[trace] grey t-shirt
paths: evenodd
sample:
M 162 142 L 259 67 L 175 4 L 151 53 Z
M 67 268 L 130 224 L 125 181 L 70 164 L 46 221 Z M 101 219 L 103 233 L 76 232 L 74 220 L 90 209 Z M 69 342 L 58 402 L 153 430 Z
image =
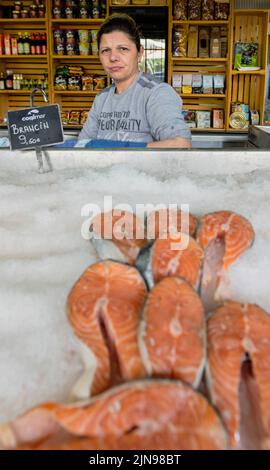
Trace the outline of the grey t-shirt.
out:
M 139 73 L 137 78 L 128 89 L 120 94 L 115 94 L 115 85 L 112 85 L 101 91 L 96 97 L 85 124 L 79 135 L 79 140 L 86 139 L 103 139 L 110 140 L 143 142 L 147 143 L 172 138 L 179 136 L 184 138 L 191 139 L 190 131 L 183 118 L 182 111 L 182 100 L 171 86 L 166 83 L 162 83 L 158 82 L 148 75 Z

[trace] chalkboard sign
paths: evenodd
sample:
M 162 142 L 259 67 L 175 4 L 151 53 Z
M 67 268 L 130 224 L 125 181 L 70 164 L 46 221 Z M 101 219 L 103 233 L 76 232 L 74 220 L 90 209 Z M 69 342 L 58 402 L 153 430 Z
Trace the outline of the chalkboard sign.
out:
M 64 141 L 63 131 L 58 104 L 50 105 L 23 109 L 14 111 L 8 111 L 8 125 L 10 141 L 10 146 L 12 150 L 19 149 L 23 149 L 40 147 L 53 145 Z

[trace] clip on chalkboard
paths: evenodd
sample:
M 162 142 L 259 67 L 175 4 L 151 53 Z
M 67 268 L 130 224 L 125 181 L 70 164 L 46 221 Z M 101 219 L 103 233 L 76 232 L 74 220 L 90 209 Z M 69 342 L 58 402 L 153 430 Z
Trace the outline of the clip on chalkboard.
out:
M 50 162 L 49 157 L 42 147 L 46 147 L 51 145 L 63 143 L 64 141 L 64 137 L 62 124 L 60 116 L 60 110 L 58 104 L 34 107 L 33 98 L 36 91 L 40 91 L 42 94 L 45 101 L 48 101 L 46 93 L 39 87 L 37 87 L 32 90 L 30 97 L 30 108 L 13 111 L 8 111 L 8 126 L 11 150 L 20 149 L 35 149 L 40 172 L 52 171 L 52 166 Z M 43 151 L 48 165 L 48 169 L 44 170 L 42 151 Z

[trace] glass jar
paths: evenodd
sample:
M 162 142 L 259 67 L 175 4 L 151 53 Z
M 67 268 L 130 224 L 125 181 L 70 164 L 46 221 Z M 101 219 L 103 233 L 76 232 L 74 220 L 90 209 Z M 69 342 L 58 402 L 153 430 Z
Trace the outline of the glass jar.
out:
M 40 18 L 44 18 L 45 16 L 45 5 L 39 5 L 38 8 L 38 17 Z
M 14 10 L 13 9 L 12 14 L 13 19 L 17 19 L 20 18 L 20 11 L 16 10 Z
M 73 19 L 74 17 L 74 12 L 72 7 L 66 7 L 65 10 L 65 15 L 67 19 Z
M 29 16 L 29 11 L 27 9 L 23 9 L 22 11 L 21 9 L 21 18 L 28 18 Z
M 22 2 L 20 1 L 15 1 L 14 4 L 14 10 L 18 11 L 20 12 L 22 8 Z
M 37 6 L 35 5 L 31 5 L 30 8 L 30 17 L 33 18 L 37 18 Z

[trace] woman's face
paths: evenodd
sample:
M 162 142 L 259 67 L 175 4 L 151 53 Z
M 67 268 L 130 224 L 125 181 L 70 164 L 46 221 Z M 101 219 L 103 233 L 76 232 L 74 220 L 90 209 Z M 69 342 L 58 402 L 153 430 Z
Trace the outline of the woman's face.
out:
M 104 69 L 116 83 L 123 82 L 130 79 L 138 73 L 138 63 L 142 56 L 143 48 L 139 54 L 135 44 L 124 32 L 118 31 L 114 31 L 114 32 L 102 35 L 100 41 L 99 54 L 100 60 Z

